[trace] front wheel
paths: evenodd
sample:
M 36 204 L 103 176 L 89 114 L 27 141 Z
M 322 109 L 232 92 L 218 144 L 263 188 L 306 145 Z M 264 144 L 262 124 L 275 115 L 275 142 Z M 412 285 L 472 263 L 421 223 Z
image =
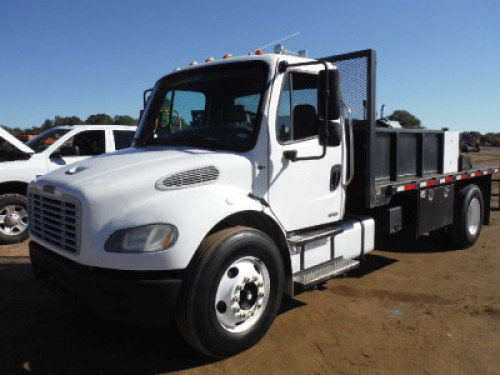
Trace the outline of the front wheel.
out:
M 450 237 L 453 243 L 459 248 L 464 249 L 473 246 L 479 237 L 482 227 L 484 211 L 484 206 L 482 194 L 480 188 L 475 185 L 470 185 L 463 188 L 458 192 L 455 203 L 455 211 L 453 224 L 450 228 Z
M 27 200 L 25 196 L 17 194 L 8 194 L 0 196 L 0 244 L 10 244 L 24 241 L 29 236 L 28 225 Z
M 282 260 L 278 249 L 272 240 L 262 232 L 247 227 L 237 227 L 220 231 L 206 238 L 202 243 L 195 259 L 189 270 L 188 277 L 179 301 L 176 316 L 178 326 L 185 339 L 196 349 L 209 356 L 216 358 L 224 358 L 241 352 L 256 344 L 265 334 L 274 320 L 280 306 L 284 285 L 284 270 Z

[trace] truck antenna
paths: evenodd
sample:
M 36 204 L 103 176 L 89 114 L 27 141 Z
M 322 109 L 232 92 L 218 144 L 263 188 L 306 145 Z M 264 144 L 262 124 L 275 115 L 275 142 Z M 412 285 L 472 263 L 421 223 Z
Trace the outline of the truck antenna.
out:
M 300 32 L 296 32 L 292 34 L 291 34 L 280 39 L 267 44 L 263 46 L 258 48 L 258 49 L 263 50 L 263 49 L 276 44 L 279 42 L 289 39 L 296 36 L 300 34 Z

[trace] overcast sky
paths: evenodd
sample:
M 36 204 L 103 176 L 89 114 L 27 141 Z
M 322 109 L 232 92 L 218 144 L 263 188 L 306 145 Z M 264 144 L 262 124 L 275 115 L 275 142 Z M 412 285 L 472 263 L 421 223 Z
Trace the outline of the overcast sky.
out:
M 427 128 L 449 127 L 454 130 L 500 131 L 500 2 L 496 0 L 414 1 L 246 1 L 77 1 L 44 1 L 0 0 L 0 124 L 12 127 L 28 127 L 42 124 L 48 117 L 77 115 L 83 120 L 94 113 L 127 114 L 137 118 L 142 105 L 142 92 L 153 85 L 156 80 L 178 66 L 185 66 L 194 60 L 201 62 L 210 56 L 221 58 L 224 54 L 243 55 L 256 48 L 299 31 L 298 36 L 282 42 L 288 50 L 307 49 L 310 57 L 319 57 L 370 48 L 377 49 L 377 105 L 386 104 L 386 115 L 397 109 L 406 109 L 418 117 Z M 270 47 L 264 51 L 271 53 L 274 48 Z

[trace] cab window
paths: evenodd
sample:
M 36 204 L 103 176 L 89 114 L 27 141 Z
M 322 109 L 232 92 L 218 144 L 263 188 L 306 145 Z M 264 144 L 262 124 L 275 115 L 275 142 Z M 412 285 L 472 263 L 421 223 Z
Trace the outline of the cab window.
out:
M 311 138 L 318 136 L 319 132 L 318 121 L 318 75 L 298 72 L 293 72 L 286 75 L 280 99 L 277 120 L 277 130 L 278 140 L 283 143 Z

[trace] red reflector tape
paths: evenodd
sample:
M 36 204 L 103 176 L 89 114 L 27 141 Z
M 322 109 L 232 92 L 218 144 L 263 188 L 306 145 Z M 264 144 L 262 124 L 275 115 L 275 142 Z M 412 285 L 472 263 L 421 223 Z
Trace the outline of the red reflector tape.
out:
M 454 177 L 447 177 L 446 179 L 445 177 L 445 182 L 447 183 L 452 182 L 454 181 Z
M 488 171 L 484 171 L 484 175 L 492 174 L 493 172 L 493 170 L 486 170 Z
M 436 180 L 430 180 L 432 181 L 427 181 L 426 185 L 428 186 L 432 186 L 436 185 Z
M 495 169 L 495 173 L 499 173 L 500 171 L 500 169 Z
M 416 186 L 415 184 L 408 184 L 410 185 L 405 185 L 404 188 L 405 191 L 412 190 L 413 190 L 417 187 Z
M 460 179 L 468 179 L 469 177 L 469 175 L 468 174 L 464 174 L 460 176 Z
M 481 172 L 476 172 L 472 174 L 471 173 L 471 177 L 477 177 L 482 175 Z

